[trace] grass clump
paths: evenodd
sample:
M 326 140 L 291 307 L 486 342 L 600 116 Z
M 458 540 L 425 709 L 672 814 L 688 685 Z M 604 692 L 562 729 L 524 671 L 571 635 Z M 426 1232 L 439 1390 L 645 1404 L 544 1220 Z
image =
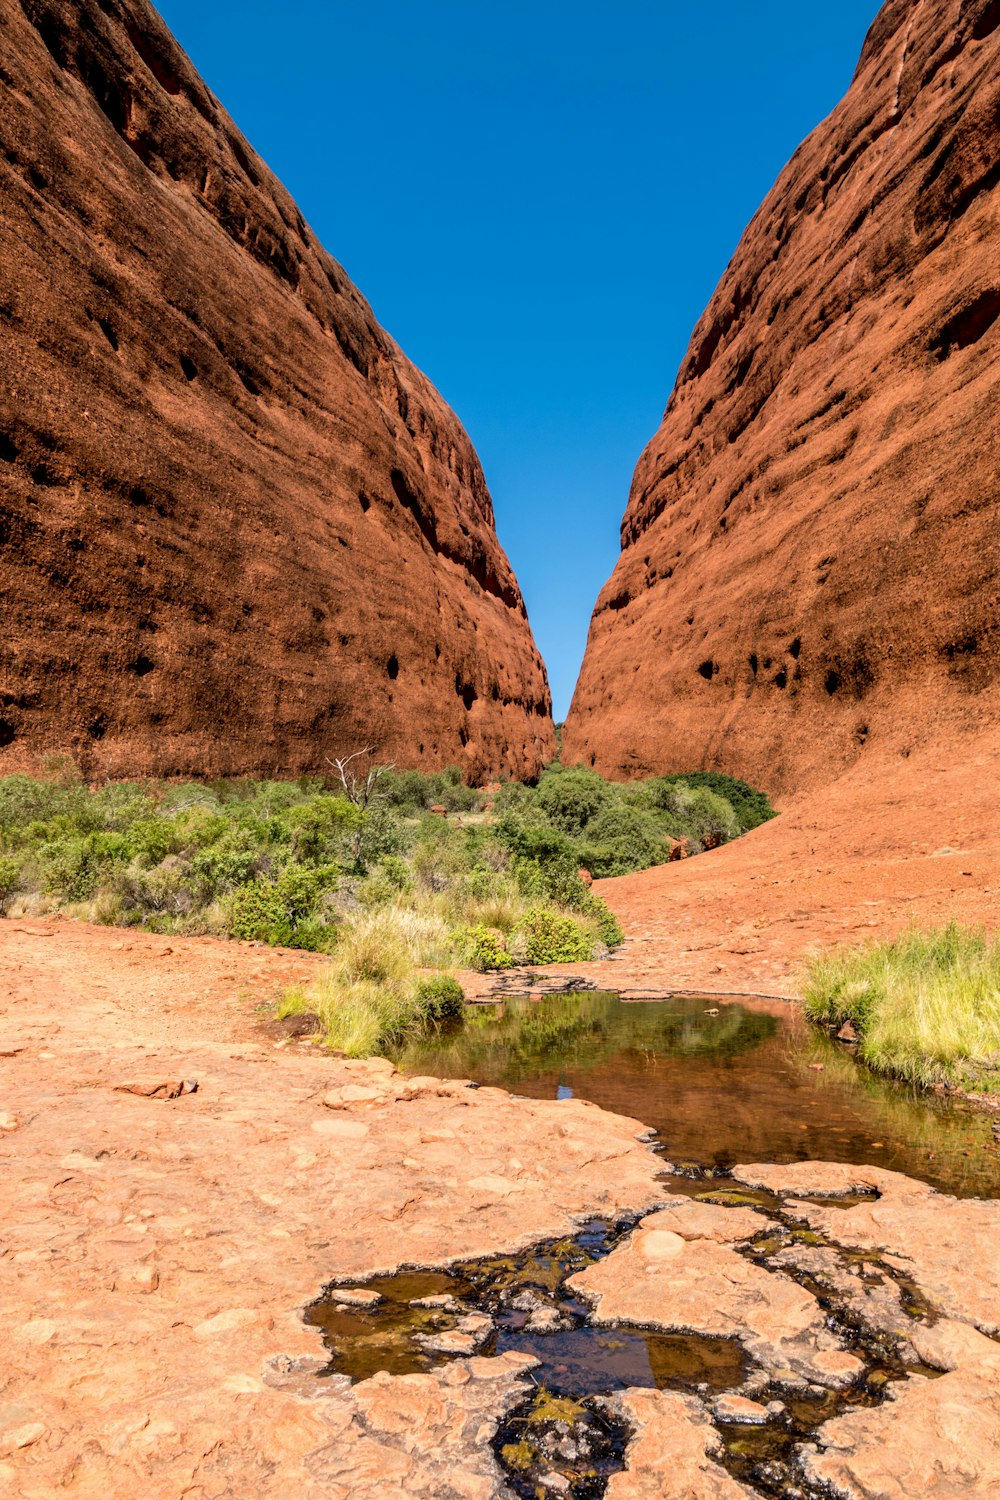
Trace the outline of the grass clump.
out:
M 442 919 L 408 910 L 383 909 L 362 914 L 342 935 L 331 960 L 308 987 L 297 987 L 285 995 L 279 1014 L 285 1016 L 304 1010 L 316 1012 L 324 1022 L 327 1044 L 349 1056 L 369 1056 L 400 1044 L 461 1013 L 465 993 L 451 974 L 421 975 L 421 971 L 446 963 L 452 947 L 452 936 Z
M 909 931 L 896 941 L 831 952 L 810 961 L 804 990 L 807 1013 L 814 1021 L 837 1029 L 849 1020 L 859 1033 L 858 1056 L 873 1070 L 925 1086 L 941 1085 L 1000 1092 L 1000 937 L 989 941 L 983 932 L 952 924 L 932 932 Z

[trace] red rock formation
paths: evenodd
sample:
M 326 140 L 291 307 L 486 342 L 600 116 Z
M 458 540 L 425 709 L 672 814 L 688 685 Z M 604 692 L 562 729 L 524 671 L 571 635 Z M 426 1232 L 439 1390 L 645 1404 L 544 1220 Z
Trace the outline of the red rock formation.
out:
M 583 670 L 565 731 L 565 757 L 620 776 L 708 765 L 741 775 L 779 793 L 828 781 L 861 754 L 907 755 L 914 744 L 998 723 L 1000 268 L 997 261 L 1000 166 L 1000 2 L 991 0 L 889 0 L 872 27 L 850 92 L 794 156 L 751 224 L 693 338 L 659 431 L 640 459 L 622 528 L 622 557 L 597 603 Z
M 555 751 L 548 688 L 517 584 L 496 538 L 491 501 L 473 448 L 454 414 L 384 332 L 340 267 L 322 250 L 289 196 L 248 146 L 145 0 L 0 0 L 0 584 L 4 606 L 0 653 L 0 772 L 34 764 L 49 751 L 73 751 L 90 774 L 303 772 L 372 740 L 385 758 L 431 766 L 459 763 L 471 777 L 532 773 Z

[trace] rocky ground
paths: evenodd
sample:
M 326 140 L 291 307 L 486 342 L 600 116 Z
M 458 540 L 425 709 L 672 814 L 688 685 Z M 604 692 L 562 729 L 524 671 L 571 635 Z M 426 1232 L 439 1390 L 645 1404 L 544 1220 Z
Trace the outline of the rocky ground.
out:
M 1000 1283 L 996 1255 L 1000 1207 L 953 1201 L 889 1173 L 815 1165 L 741 1169 L 751 1202 L 707 1205 L 674 1196 L 641 1126 L 574 1101 L 539 1103 L 453 1081 L 403 1080 L 386 1065 L 333 1061 L 262 1031 L 259 1007 L 322 960 L 215 940 L 176 940 L 49 919 L 0 923 L 0 1304 L 8 1345 L 0 1376 L 0 1489 L 24 1500 L 67 1496 L 232 1497 L 510 1497 L 490 1443 L 499 1422 L 531 1385 L 525 1356 L 465 1356 L 433 1372 L 365 1380 L 316 1379 L 325 1353 L 300 1312 L 333 1279 L 352 1281 L 402 1265 L 498 1253 L 564 1233 L 586 1217 L 654 1213 L 580 1279 L 598 1319 L 698 1330 L 736 1340 L 750 1360 L 750 1381 L 723 1408 L 678 1392 L 634 1392 L 617 1403 L 633 1439 L 606 1492 L 614 1500 L 754 1494 L 732 1453 L 747 1412 L 782 1426 L 767 1404 L 814 1398 L 824 1419 L 801 1440 L 797 1473 L 807 1492 L 859 1497 L 996 1494 L 1000 1488 Z M 1000 884 L 1000 866 L 981 807 L 950 795 L 947 827 L 905 786 L 894 809 L 854 780 L 719 853 L 616 883 L 607 890 L 632 936 L 621 960 L 582 968 L 586 979 L 632 989 L 795 990 L 796 964 L 810 947 L 833 936 L 889 933 L 912 917 L 988 919 Z M 894 1364 L 891 1399 L 852 1400 L 851 1392 L 871 1377 L 873 1347 Z M 944 764 L 935 783 L 952 794 Z

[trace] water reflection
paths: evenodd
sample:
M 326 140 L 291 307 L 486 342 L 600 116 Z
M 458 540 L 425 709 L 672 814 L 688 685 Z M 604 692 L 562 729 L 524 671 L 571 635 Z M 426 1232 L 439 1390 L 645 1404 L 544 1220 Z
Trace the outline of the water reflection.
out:
M 795 1005 L 772 1002 L 731 1002 L 695 997 L 627 1003 L 608 993 L 550 996 L 541 1001 L 510 999 L 472 1008 L 465 1023 L 404 1050 L 395 1059 L 405 1071 L 469 1078 L 539 1098 L 579 1097 L 640 1120 L 656 1129 L 669 1160 L 719 1168 L 754 1161 L 785 1162 L 810 1159 L 867 1163 L 902 1171 L 957 1195 L 1000 1196 L 1000 1161 L 988 1120 L 965 1107 L 876 1078 L 858 1065 L 843 1048 L 810 1028 Z

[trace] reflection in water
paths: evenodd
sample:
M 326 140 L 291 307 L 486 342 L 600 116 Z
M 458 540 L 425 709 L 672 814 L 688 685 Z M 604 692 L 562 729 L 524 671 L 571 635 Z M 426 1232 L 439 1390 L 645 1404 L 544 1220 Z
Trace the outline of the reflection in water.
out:
M 543 1001 L 509 999 L 468 1009 L 466 1022 L 400 1052 L 395 1061 L 407 1072 L 469 1078 L 539 1098 L 579 1097 L 655 1128 L 670 1162 L 727 1168 L 739 1163 L 823 1160 L 871 1164 L 901 1171 L 956 1195 L 1000 1196 L 1000 1162 L 988 1120 L 967 1108 L 878 1078 L 858 1066 L 844 1048 L 812 1029 L 794 1004 L 679 997 L 657 1002 L 622 1002 L 615 995 L 587 993 L 546 997 Z

